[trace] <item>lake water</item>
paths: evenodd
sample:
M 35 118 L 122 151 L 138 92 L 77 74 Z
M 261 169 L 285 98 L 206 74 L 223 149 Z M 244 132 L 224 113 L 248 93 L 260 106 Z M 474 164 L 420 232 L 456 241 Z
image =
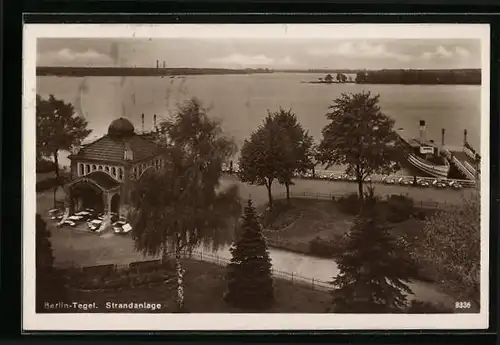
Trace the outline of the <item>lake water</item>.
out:
M 461 146 L 463 139 L 463 130 L 468 129 L 468 140 L 478 151 L 480 139 L 480 86 L 439 85 L 435 86 L 405 85 L 314 84 L 304 83 L 302 81 L 313 81 L 325 75 L 315 74 L 273 73 L 248 75 L 202 75 L 179 78 L 159 77 L 91 77 L 82 78 L 64 77 L 37 77 L 37 92 L 43 96 L 51 94 L 74 104 L 76 110 L 86 117 L 93 132 L 89 139 L 104 135 L 111 121 L 120 117 L 126 117 L 136 126 L 136 130 L 141 131 L 141 113 L 145 114 L 145 129 L 150 130 L 153 125 L 153 114 L 157 114 L 159 120 L 174 112 L 178 103 L 192 97 L 197 97 L 211 109 L 209 115 L 221 119 L 224 130 L 233 137 L 239 146 L 261 122 L 269 110 L 277 110 L 279 106 L 293 109 L 302 125 L 320 142 L 322 129 L 327 122 L 325 115 L 331 102 L 343 92 L 369 91 L 380 95 L 380 104 L 383 112 L 395 119 L 395 129 L 403 128 L 403 136 L 418 137 L 420 119 L 427 122 L 427 138 L 441 142 L 441 127 L 446 129 L 445 142 L 451 146 Z

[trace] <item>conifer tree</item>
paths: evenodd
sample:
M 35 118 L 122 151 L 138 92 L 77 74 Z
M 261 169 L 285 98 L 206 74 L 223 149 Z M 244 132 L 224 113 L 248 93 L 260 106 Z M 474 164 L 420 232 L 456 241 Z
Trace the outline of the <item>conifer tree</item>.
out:
M 338 261 L 340 272 L 334 279 L 333 283 L 336 288 L 333 292 L 333 306 L 332 311 L 338 313 L 391 313 L 403 311 L 407 306 L 406 296 L 412 292 L 408 285 L 411 272 L 411 262 L 409 254 L 403 247 L 399 246 L 395 238 L 391 236 L 385 223 L 378 215 L 376 204 L 374 200 L 367 200 L 362 212 L 358 217 L 353 227 L 348 234 L 345 249 Z
M 250 199 L 242 217 L 242 230 L 239 238 L 231 249 L 232 257 L 230 264 L 228 266 L 228 290 L 225 298 L 226 302 L 237 308 L 259 310 L 267 309 L 273 305 L 274 301 L 274 291 L 273 282 L 271 274 L 271 262 L 266 242 L 262 232 L 262 228 L 258 221 L 255 208 L 254 208 Z
M 38 214 L 36 214 L 36 269 L 35 273 L 36 293 L 35 297 L 36 303 L 36 311 L 39 313 L 49 311 L 43 306 L 47 303 L 55 303 L 65 301 L 67 296 L 64 280 L 60 273 L 53 267 L 54 261 L 53 253 L 50 240 L 51 233 L 42 217 Z

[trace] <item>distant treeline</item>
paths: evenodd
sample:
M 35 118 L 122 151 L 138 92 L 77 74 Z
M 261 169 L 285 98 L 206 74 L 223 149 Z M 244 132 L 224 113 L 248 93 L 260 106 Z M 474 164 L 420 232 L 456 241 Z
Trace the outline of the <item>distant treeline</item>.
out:
M 238 69 L 194 68 L 150 68 L 118 67 L 36 67 L 36 76 L 67 76 L 71 77 L 98 76 L 169 76 L 192 75 L 242 74 L 263 73 L 271 73 L 272 71 L 268 69 Z
M 171 76 L 204 75 L 246 74 L 282 72 L 297 73 L 326 73 L 349 74 L 356 74 L 355 82 L 361 84 L 460 84 L 481 85 L 481 70 L 475 69 L 433 70 L 380 70 L 376 71 L 370 70 L 323 70 L 319 69 L 299 70 L 274 70 L 265 68 L 249 69 L 195 68 L 147 68 L 141 67 L 137 68 L 131 67 L 36 67 L 36 76 L 63 76 L 74 77 L 97 76 Z
M 391 70 L 369 71 L 363 71 L 357 72 L 355 82 L 359 84 L 404 84 L 427 85 L 449 84 L 450 85 L 481 85 L 481 69 L 463 69 L 461 70 Z
M 337 74 L 335 73 L 350 74 L 355 74 L 363 70 L 343 69 L 306 69 L 308 70 L 302 69 L 303 70 L 297 69 L 287 69 L 285 70 L 274 70 L 277 72 L 298 73 L 310 73 L 325 74 L 330 73 Z

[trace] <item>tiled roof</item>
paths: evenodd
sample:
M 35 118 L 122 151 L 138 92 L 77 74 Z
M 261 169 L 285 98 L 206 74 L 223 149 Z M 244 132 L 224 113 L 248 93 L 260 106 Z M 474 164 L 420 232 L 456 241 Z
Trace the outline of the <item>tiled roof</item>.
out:
M 133 154 L 133 162 L 155 156 L 159 150 L 159 146 L 149 140 L 142 138 L 138 135 L 133 135 L 129 137 L 114 137 L 106 135 L 101 138 L 87 145 L 80 150 L 79 153 L 70 157 L 71 158 L 98 160 L 115 161 L 119 162 L 124 161 L 125 150 L 127 142 Z
M 102 189 L 106 190 L 109 190 L 119 185 L 120 183 L 107 174 L 101 171 L 95 171 L 83 177 L 93 180 L 96 184 L 98 184 Z

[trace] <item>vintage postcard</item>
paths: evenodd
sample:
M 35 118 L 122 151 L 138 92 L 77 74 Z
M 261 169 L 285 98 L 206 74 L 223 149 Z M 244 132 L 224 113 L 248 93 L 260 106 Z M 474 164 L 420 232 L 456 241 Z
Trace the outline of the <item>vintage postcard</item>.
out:
M 23 329 L 29 330 L 282 330 L 486 329 L 489 316 L 489 93 L 490 29 L 488 25 L 442 24 L 280 24 L 56 25 L 28 24 L 24 26 L 23 183 Z

